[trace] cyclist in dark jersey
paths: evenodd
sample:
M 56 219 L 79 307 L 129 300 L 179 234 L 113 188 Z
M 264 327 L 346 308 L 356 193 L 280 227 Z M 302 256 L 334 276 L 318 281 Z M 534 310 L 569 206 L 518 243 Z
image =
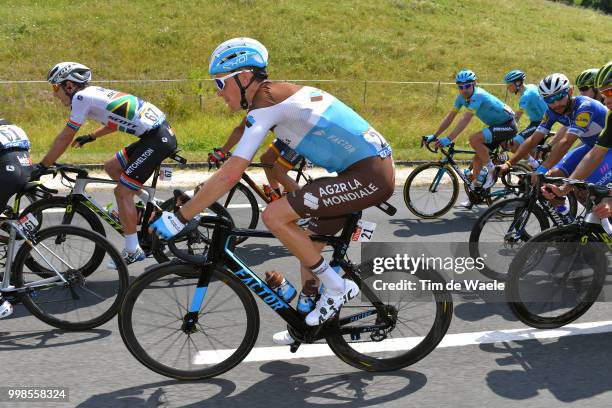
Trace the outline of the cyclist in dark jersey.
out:
M 54 163 L 65 151 L 70 146 L 79 147 L 118 130 L 136 136 L 139 140 L 122 149 L 113 157 L 104 163 L 104 168 L 111 178 L 120 182 L 114 190 L 121 221 L 125 235 L 125 247 L 123 251 L 123 257 L 128 264 L 145 259 L 146 255 L 139 245 L 137 234 L 137 212 L 133 201 L 134 195 L 139 195 L 143 202 L 148 201 L 148 194 L 140 188 L 161 162 L 175 151 L 177 147 L 176 138 L 166 119 L 165 114 L 152 104 L 132 95 L 100 87 L 90 86 L 91 70 L 82 64 L 71 62 L 63 62 L 56 65 L 49 71 L 47 79 L 53 86 L 53 95 L 59 99 L 62 104 L 71 108 L 69 120 L 54 141 L 49 151 L 35 168 L 35 174 Z M 103 125 L 92 133 L 74 138 L 81 126 L 89 117 Z
M 29 152 L 30 146 L 30 142 L 24 130 L 3 118 L 0 118 L 0 180 L 2 184 L 0 191 L 0 212 L 4 212 L 11 197 L 22 190 L 29 180 L 32 167 L 32 163 Z M 0 318 L 9 316 L 13 311 L 12 305 L 0 295 Z

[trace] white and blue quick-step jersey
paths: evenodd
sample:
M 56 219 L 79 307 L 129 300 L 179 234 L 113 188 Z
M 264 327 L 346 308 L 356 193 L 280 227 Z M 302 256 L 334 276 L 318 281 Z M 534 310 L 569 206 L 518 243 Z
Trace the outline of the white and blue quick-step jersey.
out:
M 332 95 L 312 87 L 303 87 L 293 95 L 273 106 L 253 109 L 247 115 L 244 133 L 233 154 L 250 161 L 263 141 L 268 131 L 273 130 L 277 138 L 285 143 L 299 154 L 330 172 L 341 172 L 353 164 L 363 159 L 375 156 L 386 157 L 391 155 L 391 149 L 384 137 L 375 130 L 360 116 L 350 108 Z
M 594 147 L 598 137 L 605 125 L 605 120 L 608 109 L 600 102 L 585 96 L 576 96 L 573 101 L 573 110 L 567 114 L 559 114 L 550 109 L 547 110 L 539 126 L 536 131 L 546 134 L 551 130 L 553 125 L 557 122 L 568 127 L 567 133 L 575 134 L 583 143 Z

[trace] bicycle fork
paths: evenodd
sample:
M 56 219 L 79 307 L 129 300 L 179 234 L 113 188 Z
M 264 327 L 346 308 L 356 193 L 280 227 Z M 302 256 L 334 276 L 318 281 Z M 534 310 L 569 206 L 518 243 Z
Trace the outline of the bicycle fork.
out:
M 188 310 L 183 319 L 183 323 L 180 330 L 187 334 L 191 334 L 197 331 L 196 325 L 197 326 L 199 315 L 210 280 L 212 273 L 212 264 L 208 263 L 202 265 L 200 275 Z

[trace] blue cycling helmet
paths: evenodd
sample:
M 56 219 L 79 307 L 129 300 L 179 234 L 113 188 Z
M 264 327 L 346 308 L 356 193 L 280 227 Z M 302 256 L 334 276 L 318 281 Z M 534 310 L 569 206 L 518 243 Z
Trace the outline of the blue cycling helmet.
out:
M 520 70 L 513 70 L 509 72 L 508 72 L 504 78 L 504 81 L 508 84 L 515 83 L 513 82 L 520 81 L 524 81 L 526 76 L 524 72 Z
M 244 67 L 254 67 L 263 70 L 267 67 L 268 59 L 268 52 L 264 45 L 256 40 L 245 37 L 240 37 L 225 41 L 214 50 L 210 58 L 209 67 L 209 75 L 231 72 Z
M 456 83 L 467 83 L 476 81 L 477 78 L 475 73 L 472 71 L 467 69 L 463 69 L 457 74 L 455 79 Z

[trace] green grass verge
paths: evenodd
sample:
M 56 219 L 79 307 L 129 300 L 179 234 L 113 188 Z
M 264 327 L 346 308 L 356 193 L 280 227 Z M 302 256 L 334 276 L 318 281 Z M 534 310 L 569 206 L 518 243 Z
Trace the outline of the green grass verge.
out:
M 509 69 L 522 68 L 532 83 L 551 72 L 565 72 L 572 80 L 582 69 L 601 66 L 612 55 L 611 16 L 544 0 L 500 2 L 493 0 L 320 1 L 164 1 L 160 0 L 54 1 L 15 0 L 0 7 L 0 40 L 0 80 L 43 80 L 50 66 L 61 60 L 77 60 L 94 68 L 94 80 L 166 79 L 179 78 L 186 82 L 101 84 L 150 100 L 166 112 L 179 137 L 180 144 L 189 160 L 203 160 L 209 148 L 221 144 L 241 116 L 229 114 L 215 93 L 206 73 L 210 51 L 221 41 L 239 35 L 251 36 L 265 43 L 270 52 L 270 73 L 274 79 L 340 79 L 348 82 L 307 82 L 334 94 L 355 109 L 391 142 L 397 159 L 414 160 L 429 156 L 418 148 L 418 136 L 433 132 L 452 105 L 456 91 L 451 85 L 363 83 L 371 80 L 450 82 L 457 70 L 467 66 L 478 74 L 481 83 L 499 83 Z M 0 114 L 21 125 L 31 137 L 35 159 L 43 154 L 66 120 L 67 111 L 51 98 L 48 84 L 0 84 Z M 71 151 L 61 160 L 76 162 L 101 162 L 133 138 L 111 135 L 78 151 Z M 506 95 L 504 86 L 483 86 L 503 99 Z M 482 125 L 475 119 L 465 133 L 479 129 Z M 517 99 L 511 94 L 506 102 L 515 108 Z

